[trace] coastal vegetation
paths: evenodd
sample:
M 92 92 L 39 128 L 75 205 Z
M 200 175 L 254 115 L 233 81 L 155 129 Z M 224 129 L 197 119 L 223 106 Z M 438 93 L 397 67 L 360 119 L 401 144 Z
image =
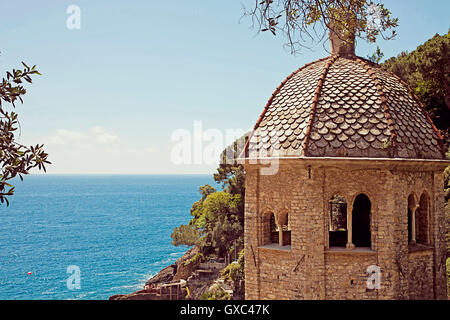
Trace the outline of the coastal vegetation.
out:
M 243 264 L 244 218 L 245 184 L 245 172 L 243 166 L 236 161 L 244 147 L 246 135 L 237 140 L 222 152 L 221 160 L 213 179 L 220 185 L 221 191 L 209 185 L 199 187 L 200 199 L 193 204 L 190 212 L 192 217 L 188 224 L 174 228 L 172 235 L 172 244 L 176 246 L 197 246 L 201 251 L 191 260 L 202 261 L 221 259 L 227 261 L 236 260 L 225 268 L 222 275 L 225 280 L 239 281 L 244 279 Z M 208 298 L 223 296 L 218 292 L 212 292 Z
M 20 131 L 20 124 L 18 119 L 18 115 L 14 110 L 18 101 L 23 102 L 23 96 L 27 93 L 23 85 L 24 82 L 32 83 L 32 75 L 40 75 L 35 66 L 31 67 L 22 62 L 24 69 L 13 69 L 11 72 L 7 71 L 0 84 L 0 205 L 4 203 L 9 206 L 8 197 L 13 196 L 15 188 L 10 181 L 18 176 L 23 181 L 23 175 L 27 175 L 32 168 L 36 168 L 46 171 L 45 164 L 51 164 L 47 159 L 48 155 L 43 149 L 43 145 L 29 146 L 29 147 L 22 145 L 17 142 L 17 137 Z
M 224 289 L 219 286 L 217 286 L 199 296 L 199 300 L 230 300 L 231 298 L 230 294 L 225 291 Z
M 239 253 L 239 257 L 237 261 L 235 261 L 227 266 L 227 267 L 223 269 L 221 273 L 222 279 L 232 281 L 236 281 L 244 278 L 244 249 L 242 249 Z

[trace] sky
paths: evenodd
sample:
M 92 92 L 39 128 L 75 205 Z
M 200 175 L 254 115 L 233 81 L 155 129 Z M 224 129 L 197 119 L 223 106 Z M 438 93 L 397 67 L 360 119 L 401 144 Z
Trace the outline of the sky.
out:
M 212 173 L 217 166 L 213 149 L 225 147 L 233 135 L 251 130 L 275 88 L 292 72 L 305 64 L 328 55 L 321 44 L 305 50 L 294 56 L 283 46 L 285 39 L 281 36 L 274 37 L 267 33 L 258 34 L 251 26 L 251 21 L 242 17 L 242 6 L 250 7 L 254 0 L 231 1 L 207 0 L 142 1 L 104 0 L 33 0 L 9 1 L 1 0 L 0 5 L 0 73 L 4 76 L 7 71 L 21 66 L 21 60 L 30 65 L 36 65 L 42 76 L 34 77 L 33 84 L 28 85 L 23 105 L 17 107 L 21 126 L 19 142 L 26 145 L 43 143 L 52 163 L 48 168 L 48 173 L 59 174 L 179 174 Z M 367 44 L 359 40 L 356 52 L 358 56 L 367 57 L 379 46 L 387 59 L 404 51 L 411 51 L 437 33 L 444 34 L 450 29 L 450 0 L 384 0 L 385 5 L 399 21 L 398 35 L 395 40 Z M 79 29 L 67 27 L 74 25 L 72 4 L 80 9 Z

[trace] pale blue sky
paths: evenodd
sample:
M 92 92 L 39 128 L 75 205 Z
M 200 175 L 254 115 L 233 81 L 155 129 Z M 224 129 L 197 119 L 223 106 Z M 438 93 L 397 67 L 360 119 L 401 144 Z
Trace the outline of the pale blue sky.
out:
M 0 70 L 3 75 L 8 70 L 20 66 L 20 61 L 37 65 L 43 76 L 36 78 L 18 111 L 21 117 L 22 134 L 20 141 L 26 144 L 45 143 L 53 165 L 49 167 L 49 173 L 206 173 L 214 171 L 215 165 L 175 165 L 170 158 L 172 148 L 171 133 L 180 128 L 192 130 L 194 121 L 201 120 L 204 129 L 251 129 L 271 94 L 283 79 L 302 65 L 327 55 L 321 45 L 294 57 L 283 47 L 284 39 L 266 34 L 255 35 L 255 30 L 250 30 L 250 20 L 241 20 L 242 4 L 252 4 L 254 0 L 232 1 L 204 0 L 176 1 L 52 0 L 29 1 L 2 1 L 0 5 Z M 397 40 L 377 43 L 388 58 L 404 50 L 413 50 L 436 33 L 445 34 L 450 26 L 450 0 L 423 1 L 385 0 L 385 4 L 400 21 Z M 81 8 L 81 30 L 70 30 L 66 27 L 67 7 L 73 4 Z M 375 51 L 377 46 L 359 42 L 356 54 L 365 57 Z

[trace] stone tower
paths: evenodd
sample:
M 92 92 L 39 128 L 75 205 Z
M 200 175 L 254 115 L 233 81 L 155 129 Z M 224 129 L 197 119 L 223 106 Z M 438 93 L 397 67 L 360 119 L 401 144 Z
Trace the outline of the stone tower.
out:
M 310 63 L 294 72 L 275 90 L 264 109 L 246 145 L 242 161 L 246 172 L 245 234 L 245 271 L 247 299 L 446 299 L 446 256 L 443 190 L 443 170 L 450 163 L 445 160 L 443 140 L 426 112 L 408 86 L 399 78 L 380 66 L 354 55 L 354 43 L 344 45 L 332 37 L 332 55 Z

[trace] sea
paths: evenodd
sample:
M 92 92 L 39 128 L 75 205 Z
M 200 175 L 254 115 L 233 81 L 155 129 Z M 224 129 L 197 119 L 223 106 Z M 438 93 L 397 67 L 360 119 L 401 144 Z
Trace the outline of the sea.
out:
M 187 223 L 191 218 L 189 210 L 194 202 L 200 199 L 199 187 L 206 184 L 219 188 L 210 175 L 30 175 L 24 177 L 24 181 L 14 181 L 15 195 L 10 198 L 10 207 L 0 204 L 0 300 L 103 300 L 114 294 L 125 294 L 142 289 L 148 279 L 183 255 L 190 248 L 172 246 L 170 237 L 174 227 Z

